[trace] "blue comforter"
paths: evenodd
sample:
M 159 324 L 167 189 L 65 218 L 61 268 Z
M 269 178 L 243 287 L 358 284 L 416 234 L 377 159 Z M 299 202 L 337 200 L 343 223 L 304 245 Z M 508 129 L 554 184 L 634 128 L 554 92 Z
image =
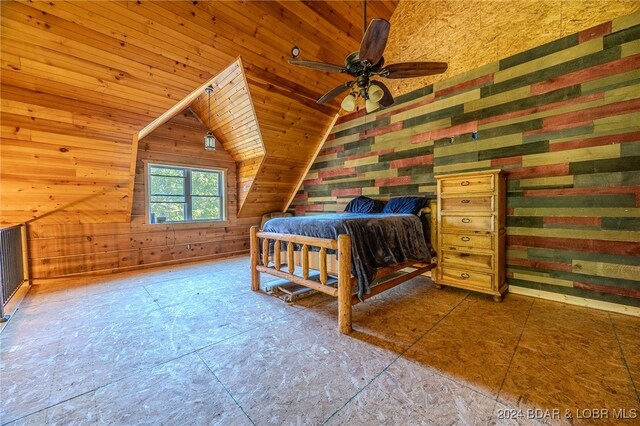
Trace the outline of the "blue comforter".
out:
M 361 300 L 363 295 L 369 292 L 370 286 L 374 280 L 377 268 L 397 265 L 408 261 L 427 262 L 431 259 L 420 219 L 413 214 L 377 214 L 341 213 L 310 216 L 304 216 L 270 219 L 264 226 L 263 231 L 332 239 L 337 239 L 339 234 L 347 234 L 351 236 L 352 252 L 352 273 L 358 281 L 358 295 Z

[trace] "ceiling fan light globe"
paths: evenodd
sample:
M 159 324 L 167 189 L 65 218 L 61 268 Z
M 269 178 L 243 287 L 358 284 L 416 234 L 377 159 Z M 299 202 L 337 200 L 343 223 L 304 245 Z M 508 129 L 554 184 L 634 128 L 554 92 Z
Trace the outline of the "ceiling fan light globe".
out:
M 382 89 L 378 86 L 374 84 L 371 84 L 368 91 L 368 98 L 372 101 L 377 103 L 384 95 L 384 93 Z
M 370 99 L 367 99 L 365 103 L 365 106 L 367 113 L 370 113 L 377 110 L 380 106 L 381 105 L 377 102 Z
M 348 94 L 343 100 L 341 104 L 343 110 L 351 112 L 355 110 L 356 102 L 355 103 L 355 98 L 352 94 Z
M 215 149 L 216 140 L 212 133 L 210 131 L 205 135 L 204 139 L 205 145 L 205 150 L 208 151 L 214 151 Z

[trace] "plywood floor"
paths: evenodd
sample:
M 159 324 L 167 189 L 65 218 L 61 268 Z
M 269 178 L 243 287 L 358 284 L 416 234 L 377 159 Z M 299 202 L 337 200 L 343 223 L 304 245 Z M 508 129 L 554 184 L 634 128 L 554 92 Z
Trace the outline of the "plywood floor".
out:
M 313 424 L 339 425 L 568 423 L 567 412 L 580 424 L 600 409 L 610 410 L 598 424 L 619 424 L 621 415 L 638 417 L 625 422 L 632 425 L 640 416 L 640 319 L 512 295 L 499 305 L 489 298 L 454 289 L 437 290 L 422 276 L 354 308 L 354 335 L 347 337 L 336 332 L 337 305 L 334 299 L 319 295 L 290 306 L 268 295 L 249 291 L 248 257 L 239 257 L 209 263 L 81 280 L 64 286 L 32 287 L 21 306 L 0 335 L 1 423 L 32 424 L 226 424 L 230 425 Z

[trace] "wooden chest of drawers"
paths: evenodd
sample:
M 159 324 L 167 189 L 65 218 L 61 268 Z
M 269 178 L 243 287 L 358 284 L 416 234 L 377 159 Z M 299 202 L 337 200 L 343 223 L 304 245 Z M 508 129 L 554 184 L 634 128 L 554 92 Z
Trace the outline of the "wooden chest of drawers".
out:
M 508 290 L 505 274 L 505 227 L 506 205 L 506 178 L 501 170 L 487 170 L 487 171 L 464 173 L 436 176 L 437 184 L 437 212 L 438 266 L 434 274 L 436 286 L 448 285 L 491 294 L 498 302 Z

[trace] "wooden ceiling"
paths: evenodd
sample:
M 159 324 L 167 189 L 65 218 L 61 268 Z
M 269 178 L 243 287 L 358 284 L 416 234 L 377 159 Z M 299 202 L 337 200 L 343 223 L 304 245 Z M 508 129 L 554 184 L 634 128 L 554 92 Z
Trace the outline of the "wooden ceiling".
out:
M 244 215 L 258 215 L 284 206 L 338 108 L 337 103 L 320 107 L 315 102 L 322 94 L 346 80 L 345 76 L 290 66 L 287 62 L 292 44 L 302 48 L 302 58 L 340 64 L 348 53 L 357 49 L 362 33 L 362 2 L 255 1 L 241 2 L 151 1 L 1 1 L 2 179 L 1 197 L 2 223 L 15 223 L 37 219 L 66 206 L 86 202 L 93 196 L 100 196 L 100 206 L 82 220 L 103 221 L 128 221 L 136 148 L 136 134 L 196 89 L 241 58 L 247 87 L 252 99 L 264 148 L 264 156 L 259 150 L 227 148 L 239 163 L 242 199 L 252 200 Z M 368 16 L 390 19 L 397 2 L 369 2 Z M 214 126 L 222 142 L 229 129 Z M 202 100 L 196 100 L 193 106 L 196 111 Z

